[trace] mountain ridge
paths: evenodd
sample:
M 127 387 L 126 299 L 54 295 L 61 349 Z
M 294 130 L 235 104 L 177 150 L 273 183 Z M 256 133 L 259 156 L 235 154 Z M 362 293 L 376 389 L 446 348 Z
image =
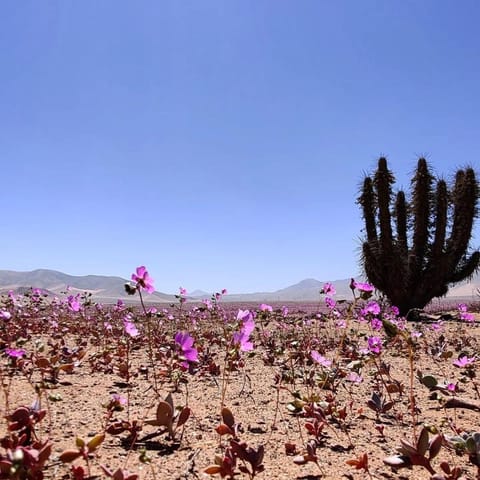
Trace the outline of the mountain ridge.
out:
M 25 272 L 9 270 L 0 270 L 0 293 L 5 293 L 10 290 L 21 293 L 30 288 L 39 288 L 58 296 L 85 292 L 91 293 L 93 298 L 97 301 L 113 303 L 119 299 L 134 302 L 138 301 L 138 296 L 130 296 L 125 293 L 124 284 L 130 281 L 119 276 L 91 275 L 76 276 L 49 269 L 37 269 Z M 319 292 L 326 282 L 317 280 L 313 278 L 306 278 L 296 283 L 272 292 L 261 292 L 230 294 L 225 295 L 221 300 L 228 302 L 314 302 L 321 300 Z M 478 273 L 471 281 L 458 284 L 450 289 L 447 298 L 456 297 L 460 298 L 478 297 L 480 289 L 480 279 Z M 351 298 L 350 278 L 330 281 L 336 290 L 336 298 Z M 155 291 L 152 295 L 144 295 L 144 301 L 151 303 L 174 303 L 178 301 L 174 295 Z M 197 289 L 188 294 L 187 298 L 191 301 L 197 301 L 212 296 L 203 290 Z

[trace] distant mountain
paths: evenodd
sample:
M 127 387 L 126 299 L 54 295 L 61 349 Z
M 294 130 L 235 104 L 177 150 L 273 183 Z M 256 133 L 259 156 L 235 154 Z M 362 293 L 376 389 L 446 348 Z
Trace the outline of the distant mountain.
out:
M 197 289 L 191 292 L 188 292 L 188 298 L 202 298 L 202 299 L 211 297 L 211 293 L 209 293 L 205 291 Z
M 128 296 L 124 289 L 124 284 L 129 281 L 120 277 L 95 275 L 79 276 L 72 276 L 54 270 L 41 269 L 28 272 L 21 272 L 0 270 L 0 293 L 5 293 L 11 290 L 17 293 L 23 293 L 31 288 L 39 288 L 52 295 L 64 296 L 69 285 L 69 294 L 88 292 L 92 294 L 93 298 L 98 302 L 113 303 L 120 299 L 130 302 L 135 302 L 139 300 L 138 295 Z M 274 292 L 262 292 L 239 294 L 228 294 L 222 297 L 222 302 L 255 302 L 262 303 L 301 302 L 319 302 L 322 298 L 319 293 L 325 282 L 310 278 Z M 476 275 L 471 281 L 458 284 L 450 289 L 447 297 L 480 300 L 480 276 Z M 342 279 L 329 282 L 335 286 L 337 299 L 352 298 L 350 287 L 350 279 Z M 144 295 L 144 300 L 149 303 L 177 303 L 176 295 L 157 292 L 150 295 Z M 195 290 L 188 294 L 188 300 L 192 302 L 211 297 L 211 294 L 201 290 Z
M 70 287 L 68 294 L 73 294 L 86 292 L 91 293 L 95 300 L 109 303 L 114 302 L 119 299 L 131 301 L 139 300 L 137 296 L 128 296 L 125 291 L 124 284 L 129 281 L 120 277 L 95 275 L 79 276 L 71 276 L 58 271 L 43 269 L 40 269 L 28 272 L 21 272 L 0 270 L 0 292 L 6 292 L 12 290 L 17 293 L 24 293 L 25 289 L 34 288 L 39 288 L 47 291 L 55 295 L 62 296 L 67 293 L 67 287 Z M 175 300 L 174 296 L 158 292 L 155 292 L 151 295 L 145 295 L 144 300 L 149 303 L 172 302 Z
M 224 296 L 223 301 L 238 302 L 304 302 L 317 302 L 321 300 L 320 291 L 326 282 L 311 279 L 305 279 L 291 286 L 272 292 L 261 292 L 249 294 L 233 294 Z M 336 290 L 336 298 L 351 298 L 352 293 L 349 287 L 351 278 L 347 279 L 337 280 L 331 282 L 334 286 Z

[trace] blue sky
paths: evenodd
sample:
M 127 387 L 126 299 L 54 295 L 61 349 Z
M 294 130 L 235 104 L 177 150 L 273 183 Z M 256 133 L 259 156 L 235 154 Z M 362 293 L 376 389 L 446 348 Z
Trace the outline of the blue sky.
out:
M 406 188 L 418 155 L 425 155 L 439 174 L 452 175 L 456 167 L 472 164 L 477 170 L 480 157 L 480 37 L 478 33 L 479 3 L 475 0 L 372 1 L 207 1 L 11 1 L 1 2 L 0 59 L 0 152 L 3 213 L 0 255 L 0 269 L 25 270 L 50 267 L 73 275 L 94 274 L 129 276 L 136 266 L 146 264 L 159 291 L 174 292 L 180 287 L 216 291 L 225 287 L 231 292 L 272 291 L 311 277 L 329 281 L 359 274 L 358 251 L 362 223 L 355 199 L 364 173 L 372 171 L 379 155 L 386 155 L 400 185 Z M 480 245 L 478 227 L 472 245 Z

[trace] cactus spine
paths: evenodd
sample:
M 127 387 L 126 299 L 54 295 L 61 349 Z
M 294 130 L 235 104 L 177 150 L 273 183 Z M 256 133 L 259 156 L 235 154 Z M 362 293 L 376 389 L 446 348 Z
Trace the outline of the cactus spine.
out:
M 378 167 L 374 175 L 365 177 L 358 202 L 361 207 L 365 225 L 365 237 L 363 242 L 361 262 L 367 279 L 397 307 L 402 315 L 406 315 L 412 308 L 423 308 L 431 299 L 445 295 L 450 285 L 471 277 L 479 266 L 480 254 L 478 250 L 470 252 L 469 247 L 474 221 L 478 214 L 477 204 L 480 196 L 480 189 L 473 169 L 469 167 L 457 171 L 454 184 L 449 188 L 445 180 L 434 178 L 424 157 L 419 159 L 415 173 L 411 181 L 411 194 L 409 203 L 404 192 L 400 190 L 395 195 L 392 189 L 395 179 L 388 167 L 386 159 L 382 157 L 378 162 Z

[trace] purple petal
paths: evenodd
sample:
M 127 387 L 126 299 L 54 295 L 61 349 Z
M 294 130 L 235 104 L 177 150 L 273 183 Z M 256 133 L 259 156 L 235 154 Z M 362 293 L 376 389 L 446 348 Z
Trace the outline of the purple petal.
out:
M 188 348 L 183 351 L 185 359 L 191 362 L 197 362 L 198 360 L 198 351 L 194 348 Z

